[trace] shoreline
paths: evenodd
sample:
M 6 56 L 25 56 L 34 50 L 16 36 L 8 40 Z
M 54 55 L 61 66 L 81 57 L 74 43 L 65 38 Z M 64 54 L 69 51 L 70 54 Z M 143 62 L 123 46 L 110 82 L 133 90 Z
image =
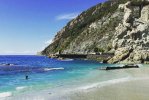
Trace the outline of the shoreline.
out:
M 146 67 L 142 67 L 138 69 L 130 69 L 114 70 L 106 72 L 107 71 L 102 71 L 102 72 L 97 74 L 96 72 L 100 72 L 98 70 L 94 73 L 98 75 L 93 76 L 95 79 L 93 79 L 97 81 L 86 84 L 86 81 L 76 88 L 72 86 L 69 87 L 69 85 L 67 88 L 61 87 L 56 90 L 52 91 L 49 89 L 36 92 L 37 91 L 35 91 L 30 94 L 29 93 L 20 95 L 19 96 L 9 97 L 5 100 L 17 100 L 15 99 L 24 100 L 34 100 L 32 99 L 41 100 L 84 100 L 126 100 L 148 100 L 149 96 L 147 94 L 149 91 L 149 85 L 148 87 L 149 81 L 149 74 L 148 76 L 149 71 L 148 64 Z M 108 77 L 108 79 L 102 80 L 100 81 L 96 79 L 98 77 L 100 78 L 100 75 L 104 75 L 103 78 Z M 135 95 L 139 95 L 139 96 L 144 99 L 138 99 L 134 97 L 138 97 Z M 89 76 L 93 74 L 93 72 L 88 74 L 90 75 Z M 116 77 L 119 76 L 121 77 Z M 130 93 L 128 92 L 131 91 Z M 137 94 L 134 93 L 136 92 Z M 141 93 L 140 91 L 141 89 Z
M 92 84 L 87 86 L 82 87 L 78 87 L 78 88 L 65 94 L 62 96 L 57 97 L 53 97 L 52 100 L 100 100 L 98 99 L 103 100 L 148 100 L 149 96 L 148 97 L 149 88 L 148 83 L 149 85 L 149 75 L 147 75 L 149 71 L 149 68 L 143 68 L 135 70 L 133 69 L 127 70 L 127 69 L 124 71 L 130 71 L 132 75 L 133 74 L 134 74 L 133 77 L 126 77 L 115 79 L 105 81 L 97 83 Z M 121 71 L 123 71 L 122 69 Z M 137 72 L 139 73 L 136 73 Z M 136 98 L 137 97 L 139 98 Z
M 47 98 L 49 99 L 43 99 L 46 100 L 80 100 L 148 100 L 149 96 L 148 97 L 149 88 L 148 83 L 149 85 L 149 77 L 144 78 L 140 78 L 132 79 L 134 78 L 129 78 L 125 77 L 127 78 L 116 79 L 103 82 L 93 84 L 88 86 L 80 87 L 76 89 L 72 90 L 68 90 L 64 92 L 60 91 L 61 95 L 53 94 L 52 95 Z M 139 94 L 140 98 L 137 99 L 136 96 L 138 97 Z M 131 90 L 131 92 L 127 92 L 130 90 Z M 141 93 L 140 91 L 141 89 Z M 145 95 L 147 96 L 144 96 Z
M 75 93 L 71 95 L 69 95 L 70 100 L 100 100 L 98 99 L 103 100 L 148 100 L 149 96 L 148 97 L 149 88 L 148 83 L 149 85 L 149 78 L 145 78 L 147 79 L 140 79 L 128 81 L 112 84 L 106 86 L 100 87 L 95 87 L 88 91 L 82 91 Z
M 4 100 L 16 100 L 16 99 L 23 100 L 25 99 L 30 100 L 36 99 L 37 100 L 73 100 L 109 100 L 148 100 L 149 96 L 148 97 L 149 88 L 148 83 L 149 85 L 149 76 L 148 78 L 138 79 L 129 80 L 129 78 L 125 78 L 112 80 L 107 81 L 107 85 L 101 85 L 102 83 L 93 84 L 92 86 L 82 87 L 72 90 L 68 89 L 70 90 L 61 91 L 60 89 L 59 93 L 51 93 L 46 90 L 47 91 L 41 91 L 32 94 L 35 94 L 33 95 L 29 94 L 25 95 L 22 95 L 18 97 L 11 99 L 11 97 L 9 97 L 6 99 L 4 97 Z M 38 94 L 42 94 L 42 96 L 40 95 Z M 139 95 L 139 98 L 135 98 L 138 97 Z M 23 99 L 20 98 L 24 97 L 23 98 Z M 116 81 L 118 82 L 113 82 Z M 106 83 L 106 82 L 102 82 L 105 83 Z

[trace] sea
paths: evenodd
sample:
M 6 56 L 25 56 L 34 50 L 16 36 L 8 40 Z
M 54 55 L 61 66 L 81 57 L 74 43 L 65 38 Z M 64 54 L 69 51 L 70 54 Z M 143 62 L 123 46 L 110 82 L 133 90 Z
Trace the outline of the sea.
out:
M 99 62 L 87 60 L 77 59 L 66 59 L 64 60 L 52 59 L 45 56 L 27 55 L 1 55 L 0 58 L 0 100 L 46 100 L 45 97 L 48 98 L 48 96 L 53 95 L 58 96 L 63 94 L 69 91 L 74 91 L 80 89 L 86 89 L 91 88 L 97 85 L 101 85 L 101 86 L 118 82 L 124 81 L 130 78 L 130 73 L 126 72 L 122 74 L 118 74 L 118 72 L 117 71 L 113 71 L 109 72 L 104 70 L 100 70 L 100 68 L 107 66 L 119 66 L 121 65 L 105 64 Z M 28 77 L 26 80 L 26 76 Z M 47 95 L 42 95 L 45 94 Z

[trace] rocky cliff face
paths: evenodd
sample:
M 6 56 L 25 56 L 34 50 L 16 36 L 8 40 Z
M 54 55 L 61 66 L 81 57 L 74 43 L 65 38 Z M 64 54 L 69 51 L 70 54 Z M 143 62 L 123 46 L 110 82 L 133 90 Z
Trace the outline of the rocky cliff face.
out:
M 149 7 L 149 1 L 147 0 L 110 0 L 102 4 L 99 4 L 87 10 L 82 13 L 76 18 L 69 22 L 62 30 L 58 32 L 54 39 L 52 44 L 51 44 L 46 48 L 42 52 L 43 55 L 47 55 L 59 52 L 63 53 L 80 54 L 89 53 L 94 52 L 94 50 L 98 51 L 111 52 L 115 52 L 115 56 L 108 61 L 110 63 L 129 63 L 127 62 L 136 63 L 144 63 L 148 61 L 149 61 Z
M 115 32 L 115 27 L 122 21 L 124 13 L 120 11 L 117 9 L 119 5 L 119 4 L 124 3 L 128 0 L 111 0 L 104 3 L 101 3 L 83 12 L 76 18 L 71 21 L 60 31 L 57 34 L 53 40 L 53 43 L 51 44 L 42 51 L 43 56 L 44 55 L 47 55 L 59 52 L 59 51 L 62 53 L 74 53 L 81 54 L 93 52 L 95 48 L 102 49 L 105 51 L 108 51 L 112 46 L 112 41 L 113 35 Z
M 147 61 L 149 61 L 149 1 L 145 1 L 139 2 L 139 4 L 129 1 L 127 3 L 119 5 L 119 9 L 122 9 L 124 12 L 123 22 L 118 25 L 118 27 L 116 27 L 116 33 L 115 31 L 114 36 L 115 34 L 112 46 L 115 51 L 115 55 L 111 60 L 110 58 L 109 63 L 118 63 L 116 62 L 125 63 L 143 63 Z M 137 14 L 135 11 L 137 8 Z M 134 14 L 136 15 L 133 15 Z

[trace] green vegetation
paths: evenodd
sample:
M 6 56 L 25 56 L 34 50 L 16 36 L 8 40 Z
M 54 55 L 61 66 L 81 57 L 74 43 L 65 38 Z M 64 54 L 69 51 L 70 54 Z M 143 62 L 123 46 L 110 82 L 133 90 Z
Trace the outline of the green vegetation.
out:
M 94 50 L 94 52 L 99 53 L 99 52 L 103 52 L 106 51 L 102 48 L 95 47 Z
M 76 19 L 74 19 L 67 24 L 64 28 L 65 28 L 65 31 L 63 31 L 60 37 L 50 45 L 41 53 L 46 55 L 51 53 L 55 53 L 59 51 L 61 51 L 61 52 L 66 49 L 69 48 L 71 43 L 77 38 L 78 38 L 78 40 L 77 42 L 79 43 L 83 40 L 87 38 L 91 40 L 95 38 L 101 39 L 106 33 L 109 33 L 113 31 L 120 21 L 115 18 L 116 19 L 111 19 L 110 22 L 103 26 L 99 29 L 95 30 L 91 30 L 93 31 L 89 32 L 88 28 L 91 23 L 95 22 L 108 15 L 110 16 L 111 15 L 117 10 L 119 4 L 125 3 L 125 2 L 129 0 L 110 0 L 106 2 L 102 4 L 102 3 L 99 4 L 91 8 L 86 11 L 82 12 Z M 97 44 L 92 47 L 92 46 L 87 47 L 90 49 L 94 49 L 95 46 L 99 44 L 97 42 Z M 103 49 L 98 48 L 99 50 L 97 51 L 102 51 L 103 53 Z M 111 33 L 109 37 L 112 37 L 112 33 Z M 103 48 L 106 49 L 111 49 L 109 48 Z M 86 35 L 86 36 L 84 35 L 85 33 Z M 92 50 L 87 50 L 90 51 Z M 90 38 L 91 37 L 93 38 Z

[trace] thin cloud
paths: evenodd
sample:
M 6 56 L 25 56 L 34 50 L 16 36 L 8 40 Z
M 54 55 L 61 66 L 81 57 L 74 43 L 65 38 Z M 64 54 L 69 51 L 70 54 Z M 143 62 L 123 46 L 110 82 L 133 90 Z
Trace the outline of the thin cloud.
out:
M 53 40 L 51 39 L 47 41 L 46 40 L 45 45 L 47 45 L 51 44 Z
M 55 18 L 58 20 L 70 20 L 75 18 L 80 14 L 78 13 L 70 13 L 66 14 L 60 15 Z
M 48 39 L 50 40 L 45 41 L 41 47 L 40 50 L 37 51 L 42 51 L 43 50 L 49 45 L 53 42 L 53 39 Z
M 23 55 L 30 54 L 28 55 L 36 54 L 36 52 L 35 51 L 31 51 L 27 50 L 28 51 L 6 51 L 2 52 L 2 55 Z

